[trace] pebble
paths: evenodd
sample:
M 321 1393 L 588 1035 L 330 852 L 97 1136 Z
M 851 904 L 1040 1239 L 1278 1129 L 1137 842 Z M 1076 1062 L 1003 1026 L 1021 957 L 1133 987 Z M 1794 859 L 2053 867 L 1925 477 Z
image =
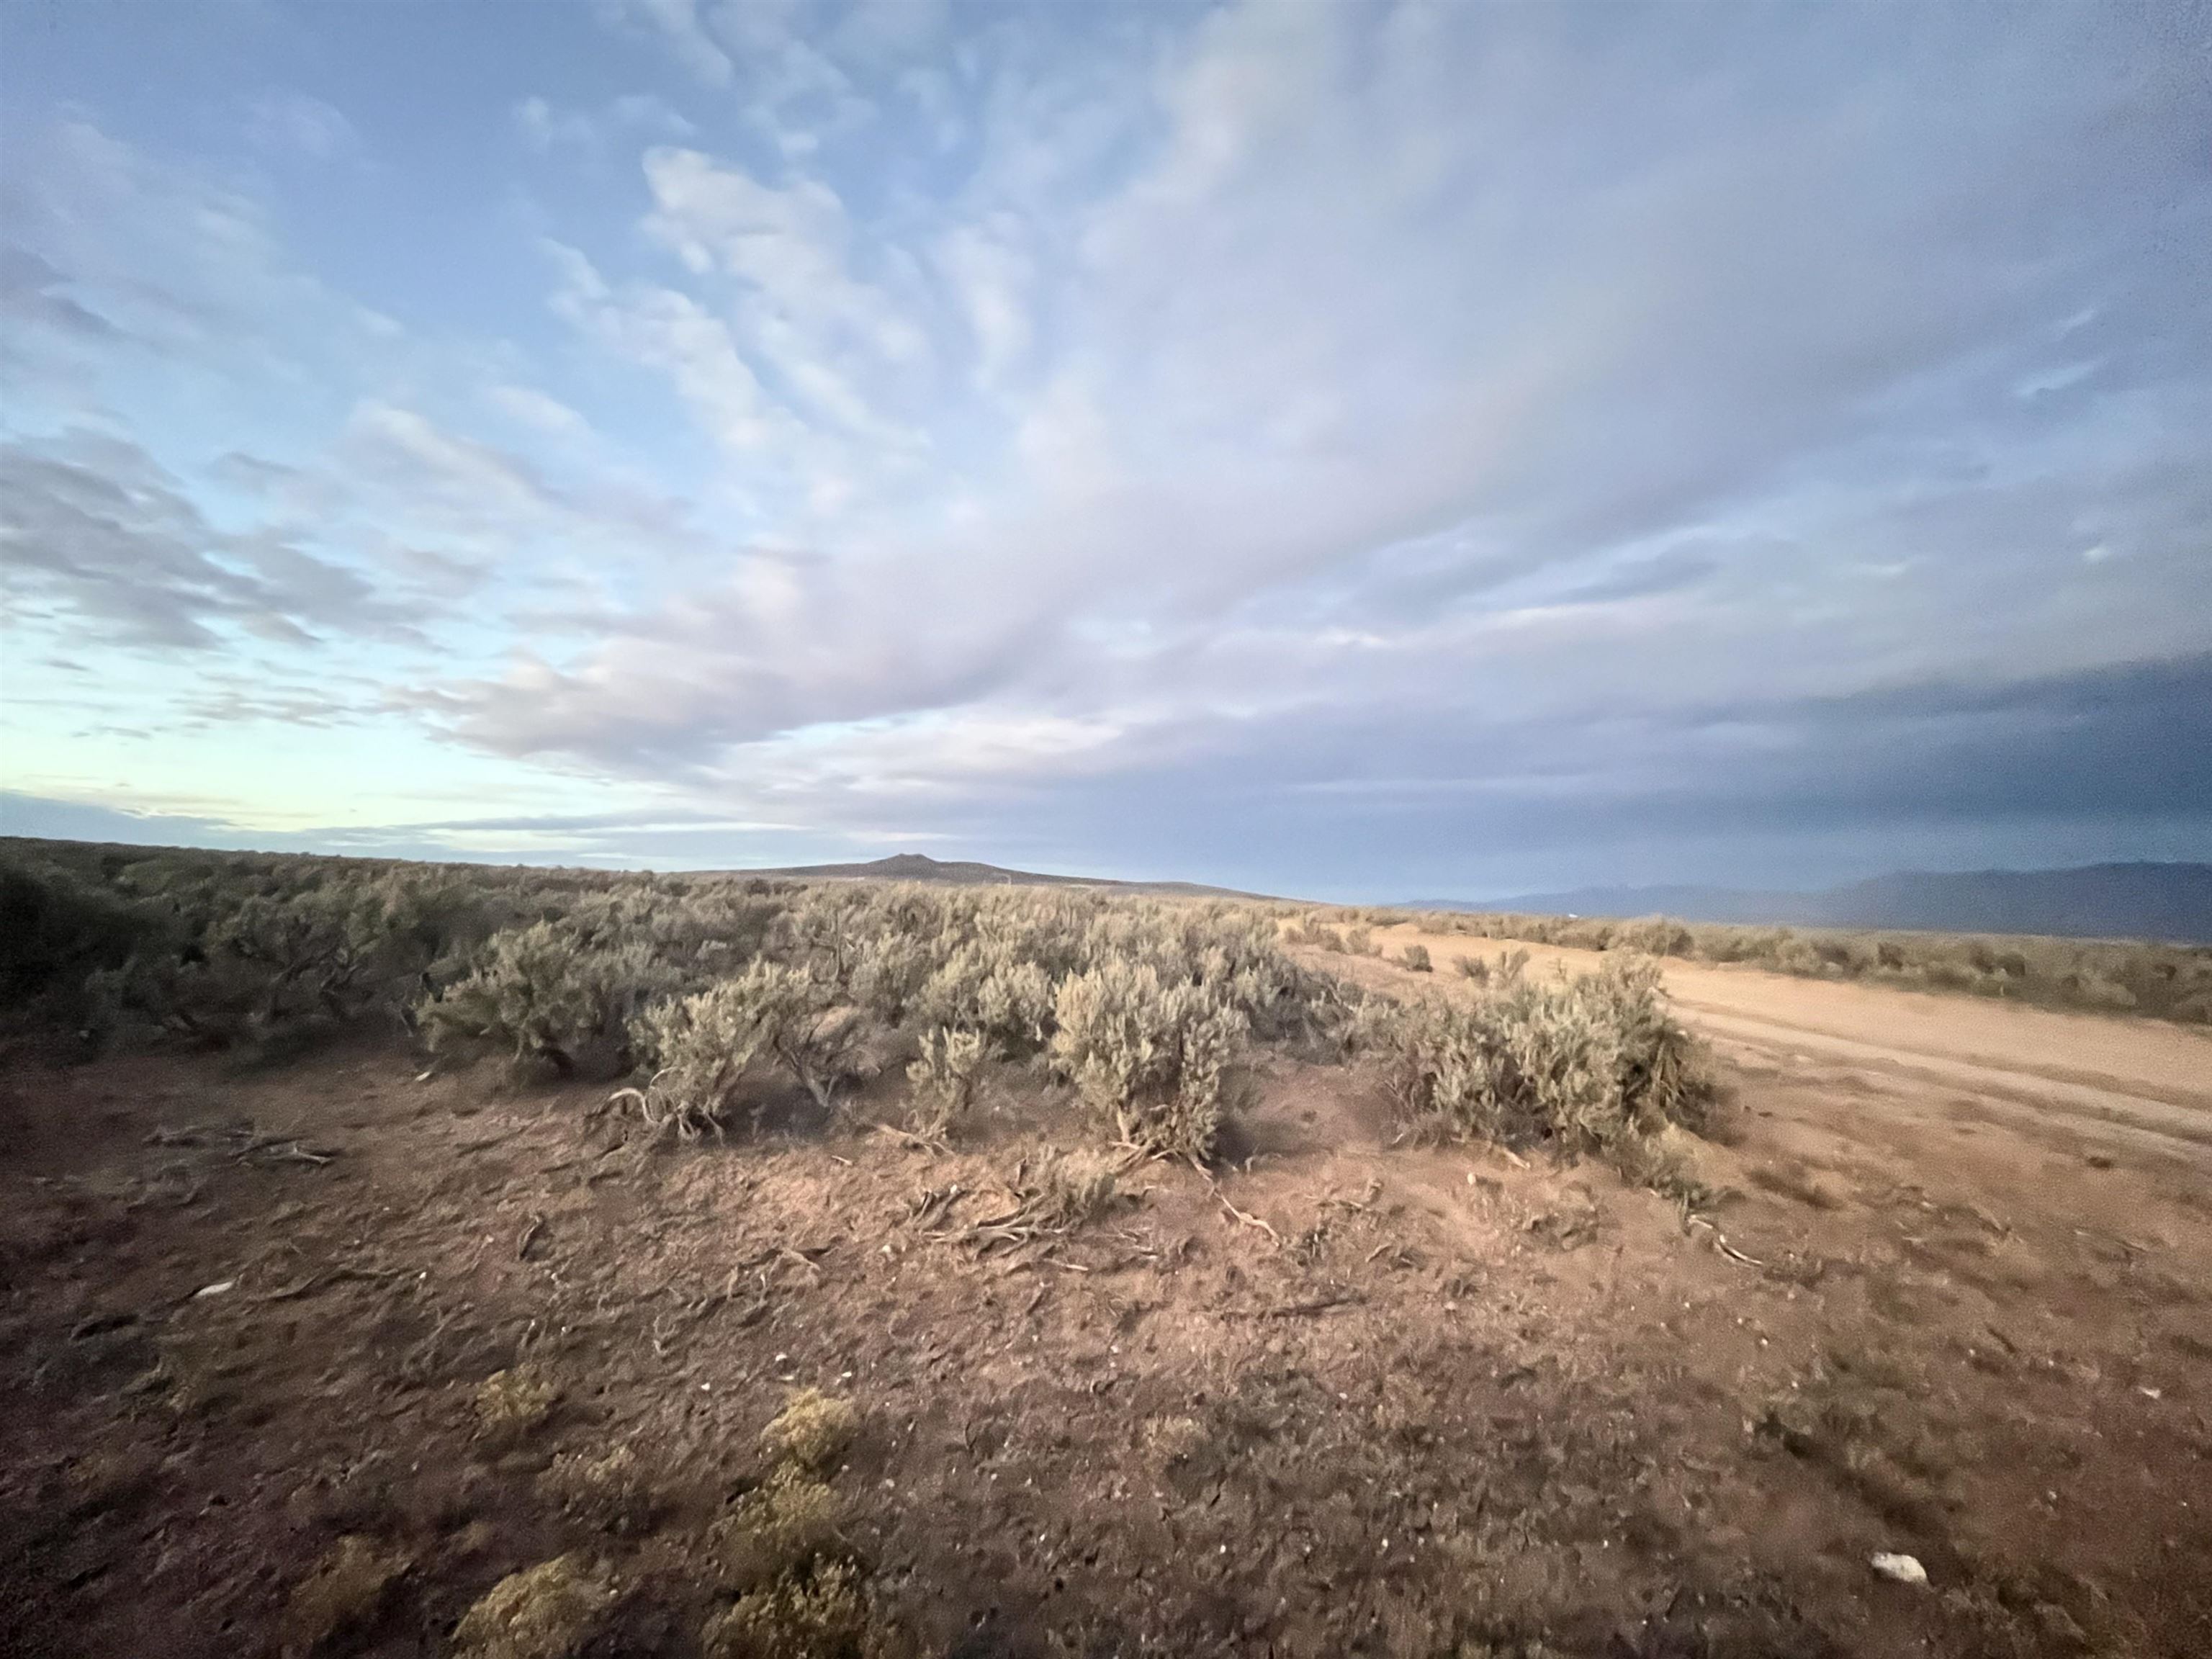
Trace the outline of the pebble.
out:
M 1870 1565 L 1876 1574 L 1893 1582 L 1924 1587 L 1929 1582 L 1925 1569 L 1917 1559 L 1908 1554 L 1877 1553 L 1871 1556 Z

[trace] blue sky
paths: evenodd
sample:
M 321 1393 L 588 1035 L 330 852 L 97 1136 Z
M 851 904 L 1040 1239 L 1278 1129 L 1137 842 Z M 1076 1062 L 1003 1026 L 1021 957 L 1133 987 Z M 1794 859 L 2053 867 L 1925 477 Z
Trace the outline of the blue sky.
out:
M 779 863 L 917 850 L 1085 872 L 1180 877 L 1322 896 L 1483 896 L 1605 880 L 1813 885 L 1882 871 L 2212 855 L 2212 20 L 2203 7 L 748 4 L 17 4 L 0 9 L 0 549 L 6 561 L 4 827 L 10 832 L 661 866 Z

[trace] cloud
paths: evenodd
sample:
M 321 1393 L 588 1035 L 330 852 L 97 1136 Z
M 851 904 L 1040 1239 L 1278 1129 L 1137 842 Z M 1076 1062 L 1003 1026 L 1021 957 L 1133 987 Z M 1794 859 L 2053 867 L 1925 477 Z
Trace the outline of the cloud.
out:
M 726 88 L 734 77 L 735 67 L 731 58 L 703 25 L 697 0 L 603 0 L 602 11 L 619 24 L 658 38 L 688 71 L 706 85 Z
M 541 95 L 528 96 L 514 105 L 513 119 L 517 132 L 529 148 L 543 155 L 561 149 L 573 149 L 596 161 L 605 161 L 621 137 L 647 133 L 661 137 L 683 137 L 696 133 L 696 125 L 656 94 L 630 94 L 615 97 L 596 112 L 560 108 Z
M 273 529 L 242 535 L 217 532 L 190 500 L 181 483 L 129 441 L 79 431 L 46 444 L 10 443 L 0 447 L 0 548 L 5 548 L 10 602 L 54 605 L 72 623 L 137 646 L 213 651 L 234 629 L 280 641 L 305 642 L 319 629 L 385 634 L 411 630 L 411 614 L 381 599 L 359 573 L 305 551 Z
M 1184 857 L 1250 836 L 1281 869 L 1360 860 L 1369 834 L 1401 860 L 1668 837 L 1796 836 L 2044 822 L 2154 837 L 2212 817 L 2198 772 L 2175 767 L 2165 793 L 2069 732 L 2154 746 L 2212 643 L 2201 586 L 2212 481 L 2196 454 L 2212 421 L 2212 314 L 2194 254 L 2212 227 L 2212 185 L 2192 160 L 2212 94 L 2145 18 L 2106 9 L 1888 14 L 1344 6 L 904 13 L 663 3 L 607 12 L 696 79 L 684 116 L 614 78 L 504 101 L 525 143 L 593 161 L 532 172 L 548 310 L 497 342 L 398 333 L 287 260 L 266 204 L 72 128 L 5 282 L 48 368 L 32 455 L 58 466 L 54 434 L 102 422 L 56 416 L 79 365 L 124 409 L 159 363 L 198 387 L 316 386 L 321 408 L 275 443 L 218 436 L 214 463 L 144 437 L 158 476 L 78 454 L 35 482 L 81 551 L 40 568 L 39 599 L 173 647 L 363 609 L 349 578 L 404 613 L 443 598 L 449 656 L 378 663 L 382 710 L 468 752 L 670 795 L 691 811 L 842 835 L 993 835 L 1085 865 L 1105 845 Z M 149 611 L 131 611 L 122 572 L 155 572 Z
M 271 92 L 253 99 L 247 110 L 247 136 L 254 146 L 279 157 L 302 158 L 319 163 L 359 160 L 363 152 L 360 134 L 348 118 L 329 102 L 297 92 Z

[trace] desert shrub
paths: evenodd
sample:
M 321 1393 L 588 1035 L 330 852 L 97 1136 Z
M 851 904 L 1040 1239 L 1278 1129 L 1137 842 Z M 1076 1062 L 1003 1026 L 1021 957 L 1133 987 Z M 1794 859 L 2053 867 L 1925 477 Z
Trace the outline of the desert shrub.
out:
M 1457 969 L 1461 975 L 1478 986 L 1486 985 L 1490 980 L 1492 971 L 1488 958 L 1471 953 L 1457 959 Z
M 1347 953 L 1355 956 L 1372 956 L 1379 953 L 1379 948 L 1374 945 L 1370 930 L 1364 926 L 1355 926 L 1346 929 L 1344 935 L 1344 947 Z
M 551 1379 L 532 1365 L 523 1364 L 494 1372 L 479 1385 L 471 1399 L 477 1436 L 489 1440 L 509 1443 L 520 1439 L 544 1424 L 560 1400 L 560 1390 Z
M 659 1506 L 659 1495 L 650 1473 L 626 1443 L 597 1456 L 586 1451 L 559 1454 L 537 1480 L 538 1493 L 570 1516 L 591 1526 L 617 1534 L 641 1531 L 650 1523 Z
M 58 993 L 72 1005 L 63 1016 L 69 1018 L 88 974 L 120 969 L 137 954 L 170 944 L 173 931 L 164 908 L 40 860 L 10 855 L 0 860 L 0 1006 L 17 1006 Z
M 611 1581 L 576 1555 L 563 1555 L 502 1579 L 466 1612 L 453 1632 L 453 1652 L 467 1659 L 570 1659 L 593 1634 L 615 1598 Z
M 847 1560 L 820 1561 L 803 1573 L 790 1573 L 738 1598 L 729 1608 L 710 1619 L 701 1635 L 701 1649 L 706 1659 L 868 1659 L 872 1623 L 857 1568 Z
M 863 1028 L 858 1010 L 838 1004 L 834 987 L 781 963 L 763 959 L 705 991 L 648 1009 L 630 1028 L 633 1048 L 654 1069 L 643 1090 L 623 1091 L 635 1099 L 648 1122 L 688 1138 L 726 1127 L 737 1111 L 742 1085 L 755 1060 L 769 1059 L 782 1066 L 824 1112 L 830 1109 L 834 1090 L 849 1076 L 852 1057 Z
M 757 1591 L 812 1567 L 817 1562 L 838 1559 L 850 1553 L 840 1531 L 844 1508 L 830 1486 L 803 1471 L 784 1465 L 743 1498 L 714 1528 L 708 1544 L 721 1587 L 741 1594 Z
M 1155 1152 L 1202 1161 L 1211 1155 L 1222 1118 L 1224 1079 L 1247 1033 L 1246 1018 L 1214 984 L 1163 982 L 1156 967 L 1116 957 L 1062 981 L 1055 1003 L 1054 1064 L 1110 1125 L 1118 1139 Z
M 1030 1225 L 1048 1231 L 1061 1231 L 1081 1226 L 1109 1212 L 1118 1199 L 1118 1174 L 1113 1160 L 1099 1153 L 1048 1149 L 1018 1170 L 1011 1185 L 1020 1200 L 1023 1219 Z
M 853 1000 L 881 1024 L 893 1028 L 904 1021 L 912 1006 L 939 963 L 927 939 L 908 933 L 892 932 L 872 937 L 864 944 L 852 974 Z
M 1689 929 L 1680 922 L 1664 916 L 1652 916 L 1620 925 L 1613 933 L 1608 948 L 1637 951 L 1656 957 L 1687 957 L 1695 943 Z
M 817 1474 L 836 1463 L 850 1447 L 859 1431 L 859 1413 L 850 1401 L 807 1389 L 793 1393 L 781 1413 L 764 1428 L 761 1438 L 762 1449 L 773 1460 Z
M 1714 1095 L 1694 1040 L 1665 1010 L 1655 963 L 1632 959 L 1578 978 L 1538 982 L 1522 980 L 1470 1001 L 1370 1004 L 1358 1040 L 1382 1058 L 1386 1079 L 1403 1114 L 1419 1128 L 1447 1138 L 1494 1140 L 1512 1146 L 1545 1140 L 1572 1152 L 1613 1152 L 1632 1139 L 1656 1135 L 1668 1123 L 1700 1127 Z
M 279 1630 L 288 1650 L 309 1653 L 326 1651 L 341 1642 L 370 1630 L 384 1613 L 397 1584 L 413 1565 L 408 1555 L 359 1534 L 343 1534 L 291 1593 Z
M 960 942 L 936 968 L 915 997 L 914 1012 L 929 1024 L 978 1032 L 1000 1052 L 1012 1056 L 1034 1052 L 1047 1040 L 1053 1012 L 1053 981 L 1048 969 L 1035 959 L 1024 959 L 1017 943 L 1007 938 L 986 936 Z
M 950 1030 L 940 1027 L 924 1034 L 920 1056 L 908 1066 L 908 1076 L 915 1089 L 914 1127 L 921 1133 L 940 1139 L 969 1111 L 979 1083 L 986 1054 L 983 1038 L 975 1031 Z
M 573 922 L 538 922 L 494 934 L 467 975 L 439 994 L 429 994 L 417 1005 L 416 1016 L 434 1054 L 503 1049 L 518 1063 L 545 1061 L 562 1075 L 614 1074 L 628 1069 L 629 1024 L 645 1004 L 670 988 L 675 976 L 642 939 L 598 944 Z
M 1430 952 L 1425 945 L 1412 943 L 1404 947 L 1401 957 L 1401 964 L 1409 970 L 1416 972 L 1433 972 L 1433 965 Z

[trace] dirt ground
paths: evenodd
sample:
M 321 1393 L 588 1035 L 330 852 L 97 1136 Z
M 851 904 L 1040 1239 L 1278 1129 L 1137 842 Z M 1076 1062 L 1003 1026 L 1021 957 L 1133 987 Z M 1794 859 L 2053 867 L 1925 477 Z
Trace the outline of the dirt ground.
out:
M 1273 1058 L 1252 1079 L 1231 1170 L 1135 1166 L 1115 1212 L 1064 1236 L 1003 1237 L 1007 1183 L 1042 1143 L 1082 1139 L 1073 1103 L 1028 1078 L 1006 1080 L 974 1136 L 950 1155 L 854 1130 L 646 1150 L 596 1089 L 507 1086 L 487 1072 L 425 1078 L 403 1044 L 364 1042 L 258 1075 L 173 1057 L 63 1066 L 18 1050 L 0 1078 L 0 1652 L 31 1656 L 440 1653 L 467 1606 L 502 1576 L 569 1550 L 605 1562 L 622 1595 L 589 1652 L 690 1655 L 715 1596 L 703 1540 L 761 1472 L 758 1431 L 799 1384 L 850 1397 L 864 1429 L 834 1482 L 886 1626 L 915 1654 L 1408 1656 L 1544 1650 L 1560 1656 L 2205 1655 L 2212 1636 L 2212 1040 L 2176 1028 L 1673 964 L 1668 977 L 1735 1093 L 1730 1142 L 1694 1148 L 1717 1202 L 1695 1218 L 1601 1167 L 1394 1145 L 1384 1103 L 1356 1071 Z M 486 1435 L 476 1391 L 504 1367 L 558 1389 L 544 1420 Z M 618 1445 L 635 1454 L 641 1489 L 611 1516 L 579 1501 L 561 1472 Z M 1429 937 L 1435 976 L 1362 961 L 1360 975 L 1457 995 L 1450 956 L 1503 945 Z M 1877 1550 L 1913 1554 L 1929 1583 L 1887 1583 L 1869 1567 Z M 349 1596 L 340 1565 L 384 1563 Z M 895 1073 L 860 1103 L 887 1110 Z

